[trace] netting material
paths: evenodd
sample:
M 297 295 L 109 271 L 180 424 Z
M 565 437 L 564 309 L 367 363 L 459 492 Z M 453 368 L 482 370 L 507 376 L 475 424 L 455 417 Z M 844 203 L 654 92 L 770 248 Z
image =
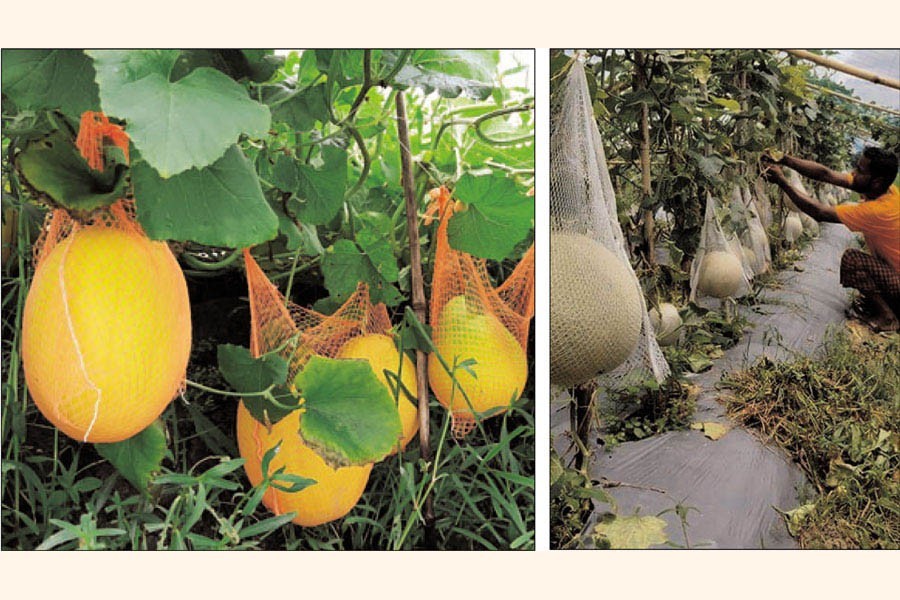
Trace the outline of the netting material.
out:
M 22 358 L 30 395 L 46 418 L 67 435 L 80 441 L 112 443 L 126 439 L 146 428 L 183 388 L 191 345 L 190 307 L 185 279 L 179 266 L 166 243 L 149 240 L 136 220 L 133 201 L 120 200 L 77 221 L 62 207 L 49 212 L 33 250 L 35 273 L 26 301 L 22 327 Z M 92 168 L 102 168 L 103 138 L 79 146 Z M 117 145 L 128 147 L 127 135 L 115 125 Z M 88 122 L 103 122 L 92 113 Z
M 434 344 L 451 368 L 455 359 L 460 361 L 475 357 L 477 364 L 470 367 L 477 377 L 460 368 L 453 374 L 468 397 L 468 402 L 435 356 L 429 355 L 428 371 L 430 387 L 440 403 L 451 411 L 453 432 L 456 437 L 467 435 L 475 425 L 477 417 L 469 407 L 469 401 L 477 414 L 492 410 L 491 416 L 500 413 L 523 392 L 528 377 L 527 348 L 530 323 L 534 313 L 534 245 L 530 247 L 513 271 L 499 287 L 494 287 L 484 259 L 479 259 L 450 247 L 447 230 L 450 219 L 458 206 L 445 187 L 432 190 L 430 195 L 440 219 L 436 240 L 435 264 L 430 305 L 430 320 Z
M 661 382 L 669 375 L 669 368 L 656 340 L 639 282 L 630 264 L 623 237 L 616 215 L 616 201 L 599 130 L 594 121 L 591 100 L 582 62 L 575 60 L 551 110 L 551 155 L 550 188 L 551 244 L 555 233 L 570 233 L 583 235 L 599 243 L 615 255 L 628 271 L 640 302 L 641 324 L 639 338 L 635 349 L 620 366 L 603 375 L 597 375 L 591 381 L 602 387 L 615 388 L 652 377 Z M 585 315 L 585 319 L 598 318 L 602 315 Z M 558 394 L 563 392 L 560 386 L 555 386 Z M 553 327 L 553 317 L 551 313 L 551 331 Z
M 751 289 L 750 282 L 747 276 L 749 265 L 745 265 L 745 257 L 741 249 L 740 243 L 734 235 L 726 236 L 717 217 L 715 201 L 711 195 L 707 194 L 704 222 L 701 232 L 700 243 L 691 266 L 690 289 L 690 301 L 696 302 L 705 297 L 722 298 L 727 297 L 738 298 L 748 293 Z M 729 261 L 729 257 L 738 264 L 736 270 Z
M 742 245 L 752 252 L 751 268 L 753 275 L 759 275 L 769 270 L 771 263 L 771 250 L 767 234 L 758 211 L 758 202 L 752 197 L 749 187 L 744 187 L 741 194 L 742 200 L 748 216 L 746 228 L 741 237 Z
M 366 284 L 362 283 L 346 302 L 332 315 L 325 315 L 287 301 L 258 265 L 249 250 L 245 248 L 243 255 L 247 275 L 251 317 L 250 351 L 253 356 L 258 357 L 275 350 L 289 362 L 288 381 L 292 381 L 313 355 L 338 359 L 342 349 L 349 341 L 373 334 L 391 337 L 391 323 L 385 304 L 372 305 Z M 298 511 L 295 523 L 305 526 L 315 525 L 341 517 L 355 505 L 366 485 L 371 465 L 333 469 L 305 445 L 299 435 L 299 411 L 295 411 L 274 425 L 268 426 L 254 419 L 241 402 L 238 408 L 238 438 L 242 458 L 246 459 L 245 470 L 252 484 L 256 485 L 262 480 L 261 463 L 266 452 L 281 440 L 282 445 L 269 469 L 285 466 L 288 472 L 316 479 L 320 482 L 297 493 L 287 493 L 269 487 L 262 502 L 275 514 Z M 414 378 L 411 387 L 407 375 L 409 364 L 406 360 L 402 381 L 415 394 Z M 411 403 L 401 390 L 397 401 Z M 400 353 L 392 372 L 400 371 Z

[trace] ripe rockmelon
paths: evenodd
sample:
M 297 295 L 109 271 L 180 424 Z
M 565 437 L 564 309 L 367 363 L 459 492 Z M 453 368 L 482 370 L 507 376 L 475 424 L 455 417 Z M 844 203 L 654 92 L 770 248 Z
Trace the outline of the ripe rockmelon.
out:
M 124 440 L 143 430 L 162 413 L 182 385 L 191 348 L 190 306 L 184 275 L 167 245 L 131 231 L 96 225 L 78 230 L 55 246 L 37 268 L 26 300 L 22 328 L 22 359 L 29 392 L 43 415 L 68 436 L 81 441 L 109 443 Z
M 392 399 L 394 398 L 394 379 L 389 383 L 384 374 L 385 370 L 397 374 L 401 369 L 400 355 L 391 337 L 383 334 L 368 334 L 353 338 L 344 344 L 335 357 L 341 359 L 363 359 L 369 362 L 379 380 L 387 388 Z M 400 449 L 404 449 L 417 432 L 419 427 L 417 407 L 401 389 L 398 398 L 398 409 L 402 427 L 402 436 L 399 441 Z M 403 357 L 401 381 L 410 394 L 415 395 L 417 391 L 417 382 L 415 366 L 405 354 Z
M 702 295 L 718 298 L 732 297 L 739 291 L 743 278 L 743 268 L 740 259 L 731 252 L 725 251 L 713 251 L 705 254 L 699 267 L 698 290 Z
M 241 457 L 245 459 L 244 469 L 251 483 L 255 486 L 263 480 L 262 459 L 267 452 L 281 442 L 279 449 L 269 466 L 270 473 L 284 467 L 286 473 L 312 479 L 317 482 L 298 492 L 291 493 L 268 487 L 262 502 L 274 515 L 296 512 L 293 522 L 304 527 L 310 527 L 323 524 L 345 516 L 358 502 L 366 486 L 373 465 L 350 466 L 334 469 L 306 444 L 299 435 L 300 411 L 295 410 L 271 427 L 271 431 L 254 419 L 241 401 L 238 407 L 236 427 L 238 444 Z
M 677 307 L 670 303 L 662 303 L 657 307 L 652 308 L 649 312 L 649 316 L 655 332 L 658 343 L 662 346 L 667 346 L 676 343 L 679 337 L 681 331 L 682 321 Z
M 608 372 L 623 363 L 637 347 L 642 323 L 642 299 L 633 275 L 627 265 L 600 243 L 584 235 L 569 233 L 553 233 L 551 237 L 551 311 L 550 370 L 551 382 L 568 387 L 584 383 L 600 373 Z
M 522 394 L 528 375 L 527 357 L 521 345 L 500 320 L 492 314 L 482 313 L 462 295 L 453 298 L 442 308 L 435 328 L 434 345 L 449 366 L 472 358 L 476 363 L 468 367 L 477 377 L 462 368 L 456 369 L 455 376 L 460 386 L 466 393 L 473 409 L 479 413 L 507 406 Z M 429 381 L 432 390 L 440 403 L 458 415 L 473 416 L 464 397 L 457 388 L 454 392 L 452 379 L 434 354 L 430 354 L 428 364 Z

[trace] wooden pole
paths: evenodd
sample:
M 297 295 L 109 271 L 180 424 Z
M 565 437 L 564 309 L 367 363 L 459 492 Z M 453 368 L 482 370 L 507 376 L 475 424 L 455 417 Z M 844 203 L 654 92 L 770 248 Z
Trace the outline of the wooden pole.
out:
M 642 204 L 646 204 L 648 198 L 652 195 L 651 180 L 650 138 L 649 125 L 649 108 L 647 102 L 641 102 L 641 130 L 640 153 L 642 180 Z M 653 211 L 645 208 L 642 212 L 643 228 L 643 234 L 646 252 L 646 259 L 649 265 L 656 266 L 654 242 L 655 226 Z M 645 70 L 646 58 L 643 52 L 635 51 L 635 62 L 634 85 L 636 90 L 644 90 L 647 86 L 647 79 Z
M 860 99 L 826 88 L 807 82 L 807 87 L 821 93 L 829 94 L 847 101 L 867 107 L 877 111 L 885 112 L 896 116 L 900 116 L 900 111 L 878 105 L 874 103 L 868 103 Z
M 900 89 L 900 80 L 882 76 L 875 73 L 854 67 L 830 58 L 818 55 L 805 50 L 794 50 L 784 49 L 783 51 L 791 55 L 840 72 L 881 85 L 884 85 L 896 89 Z
M 421 254 L 418 231 L 418 215 L 409 138 L 407 115 L 405 106 L 404 93 L 401 91 L 396 94 L 396 108 L 398 135 L 401 159 L 401 181 L 404 192 L 410 250 L 412 300 L 412 308 L 421 323 L 427 324 L 426 307 L 421 262 Z M 417 397 L 418 405 L 420 457 L 427 462 L 431 460 L 430 433 L 430 420 L 428 399 L 427 356 L 422 350 L 416 350 Z M 427 549 L 436 549 L 435 517 L 432 498 L 430 494 L 425 499 L 424 513 L 425 529 L 425 544 Z

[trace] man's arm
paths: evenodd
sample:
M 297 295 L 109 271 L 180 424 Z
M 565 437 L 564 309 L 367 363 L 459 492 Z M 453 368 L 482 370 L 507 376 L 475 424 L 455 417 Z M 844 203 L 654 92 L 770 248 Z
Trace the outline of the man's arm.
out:
M 814 161 L 802 159 L 785 154 L 778 163 L 794 169 L 800 174 L 806 177 L 837 186 L 845 188 L 850 188 L 850 183 L 845 175 Z
M 793 188 L 788 182 L 780 168 L 774 165 L 769 167 L 765 174 L 767 180 L 778 185 L 789 197 L 799 209 L 813 218 L 820 222 L 840 223 L 841 222 L 834 207 L 819 202 L 807 195 Z

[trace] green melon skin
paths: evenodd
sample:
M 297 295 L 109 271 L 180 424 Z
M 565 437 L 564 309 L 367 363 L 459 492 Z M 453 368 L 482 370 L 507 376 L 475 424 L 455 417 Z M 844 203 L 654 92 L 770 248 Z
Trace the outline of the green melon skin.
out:
M 649 311 L 649 317 L 656 333 L 656 338 L 659 345 L 664 346 L 675 344 L 680 336 L 681 328 L 683 322 L 678 311 L 677 307 L 670 303 L 661 303 L 658 308 L 654 308 Z
M 643 310 L 639 289 L 629 268 L 619 258 L 597 241 L 579 234 L 554 232 L 551 236 L 551 304 L 550 377 L 552 383 L 566 387 L 582 384 L 599 374 L 608 372 L 622 364 L 636 348 L 640 337 Z

